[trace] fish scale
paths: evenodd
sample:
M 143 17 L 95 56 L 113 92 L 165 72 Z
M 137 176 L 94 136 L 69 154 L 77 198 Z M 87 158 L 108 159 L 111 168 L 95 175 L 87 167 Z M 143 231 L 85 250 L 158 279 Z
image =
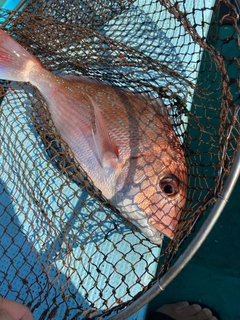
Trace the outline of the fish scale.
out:
M 46 102 L 55 126 L 62 139 L 68 144 L 77 160 L 90 177 L 94 184 L 110 202 L 150 240 L 160 245 L 162 241 L 161 233 L 172 238 L 176 229 L 180 214 L 186 202 L 187 182 L 187 172 L 184 153 L 177 137 L 173 129 L 167 113 L 161 100 L 155 100 L 144 95 L 136 94 L 113 87 L 98 80 L 82 76 L 70 75 L 58 76 L 45 69 L 37 58 L 28 52 L 4 31 L 0 29 L 0 79 L 15 81 L 29 82 L 39 90 Z

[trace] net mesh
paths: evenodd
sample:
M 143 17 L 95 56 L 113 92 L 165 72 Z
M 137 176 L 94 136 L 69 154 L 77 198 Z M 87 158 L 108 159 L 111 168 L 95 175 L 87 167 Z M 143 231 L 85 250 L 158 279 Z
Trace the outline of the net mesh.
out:
M 184 150 L 188 171 L 188 188 L 187 199 L 174 239 L 163 238 L 163 249 L 152 243 L 122 217 L 102 196 L 76 162 L 74 156 L 55 129 L 45 101 L 37 89 L 26 83 L 1 81 L 0 90 L 1 143 L 0 226 L 0 294 L 28 305 L 37 319 L 85 319 L 100 316 L 107 317 L 135 300 L 166 272 L 182 241 L 189 235 L 197 221 L 217 199 L 232 166 L 239 142 L 240 130 L 238 114 L 239 102 L 239 52 L 240 38 L 238 14 L 239 2 L 225 0 L 203 1 L 199 5 L 187 0 L 174 2 L 169 0 L 107 1 L 103 0 L 69 1 L 30 1 L 15 11 L 0 9 L 0 25 L 24 47 L 40 59 L 45 68 L 57 74 L 70 73 L 93 77 L 104 81 L 111 85 L 138 93 L 150 94 L 154 97 L 161 96 L 169 109 L 171 120 Z

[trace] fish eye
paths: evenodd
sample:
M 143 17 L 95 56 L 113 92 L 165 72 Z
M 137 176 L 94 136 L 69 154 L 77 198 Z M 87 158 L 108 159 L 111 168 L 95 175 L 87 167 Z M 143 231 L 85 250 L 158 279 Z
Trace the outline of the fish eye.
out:
M 168 196 L 172 196 L 178 193 L 179 191 L 179 181 L 177 177 L 174 175 L 170 174 L 163 176 L 160 180 L 160 187 L 163 192 Z

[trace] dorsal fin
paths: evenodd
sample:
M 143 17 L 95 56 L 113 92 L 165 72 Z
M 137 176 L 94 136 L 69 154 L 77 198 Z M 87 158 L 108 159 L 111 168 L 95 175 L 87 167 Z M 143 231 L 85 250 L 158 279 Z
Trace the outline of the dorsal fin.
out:
M 80 81 L 89 84 L 95 84 L 102 85 L 106 85 L 106 83 L 98 79 L 89 77 L 88 76 L 73 74 L 62 74 L 61 77 L 68 80 L 78 82 Z
M 149 95 L 145 93 L 138 93 L 137 96 L 142 100 L 143 100 L 149 104 L 150 103 L 151 103 L 155 111 L 160 114 L 167 118 L 169 118 L 169 114 L 168 109 L 164 104 L 162 99 L 160 96 L 157 98 L 155 98 L 153 94 L 149 94 Z

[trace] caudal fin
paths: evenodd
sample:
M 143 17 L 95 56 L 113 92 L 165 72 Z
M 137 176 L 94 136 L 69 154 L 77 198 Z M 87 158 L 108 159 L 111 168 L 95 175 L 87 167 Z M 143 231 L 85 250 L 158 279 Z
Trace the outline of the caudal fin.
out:
M 31 69 L 35 64 L 40 65 L 40 63 L 32 54 L 27 51 L 19 44 L 9 35 L 7 33 L 0 29 L 0 79 L 6 80 L 21 81 L 25 82 L 29 81 L 29 73 Z

